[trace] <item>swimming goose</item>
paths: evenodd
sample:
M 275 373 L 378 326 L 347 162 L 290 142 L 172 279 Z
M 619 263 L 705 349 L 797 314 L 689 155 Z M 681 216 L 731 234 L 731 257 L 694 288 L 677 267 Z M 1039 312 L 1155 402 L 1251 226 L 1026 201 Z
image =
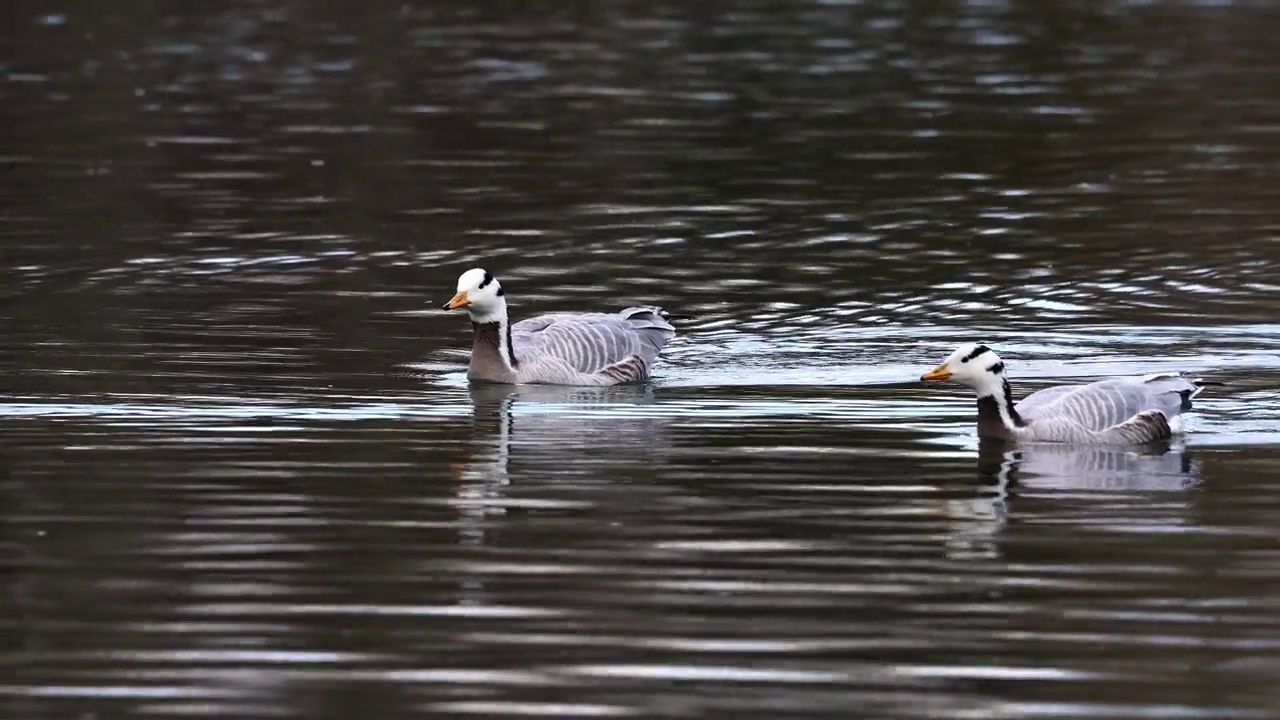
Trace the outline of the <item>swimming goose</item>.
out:
M 503 288 L 488 270 L 474 268 L 463 273 L 458 280 L 456 294 L 444 306 L 445 310 L 467 309 L 473 325 L 474 339 L 468 374 L 469 379 L 510 384 L 538 383 L 545 384 L 600 386 L 642 381 L 649 377 L 650 368 L 664 346 L 676 333 L 662 308 L 647 306 L 629 307 L 615 314 L 597 313 L 551 313 L 509 324 Z
M 1141 444 L 1168 438 L 1181 430 L 1181 413 L 1192 409 L 1191 399 L 1197 396 L 1206 382 L 1189 380 L 1176 373 L 1109 379 L 1088 384 L 1055 386 L 1031 394 L 1015 405 L 1001 359 L 985 345 L 964 344 L 940 365 L 922 376 L 921 381 L 952 380 L 976 389 L 978 397 L 978 429 L 980 437 L 1053 442 L 1104 444 Z

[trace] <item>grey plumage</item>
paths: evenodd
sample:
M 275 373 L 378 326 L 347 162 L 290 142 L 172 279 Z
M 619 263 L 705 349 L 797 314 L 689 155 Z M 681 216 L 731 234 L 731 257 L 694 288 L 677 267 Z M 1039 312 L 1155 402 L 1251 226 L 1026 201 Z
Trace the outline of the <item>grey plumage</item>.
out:
M 1015 409 L 1027 424 L 1026 428 L 1013 434 L 1022 439 L 1067 442 L 1093 442 L 1111 444 L 1138 444 L 1167 438 L 1180 428 L 1180 414 L 1191 408 L 1191 401 L 1203 388 L 1177 374 L 1160 374 L 1151 376 L 1118 378 L 1082 385 L 1052 387 L 1032 394 L 1015 404 Z
M 608 385 L 646 380 L 663 346 L 676 334 L 675 328 L 667 321 L 661 308 L 649 306 L 634 306 L 615 314 L 595 313 L 554 313 L 526 319 L 511 325 L 511 336 L 517 362 L 516 369 L 517 381 L 578 385 Z

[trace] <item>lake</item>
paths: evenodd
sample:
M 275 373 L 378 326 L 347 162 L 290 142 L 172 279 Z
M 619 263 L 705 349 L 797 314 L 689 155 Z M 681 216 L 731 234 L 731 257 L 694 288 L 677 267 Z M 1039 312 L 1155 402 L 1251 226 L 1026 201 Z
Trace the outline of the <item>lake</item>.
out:
M 1271 718 L 1280 704 L 1280 61 L 1276 9 L 1260 3 L 1104 2 L 1081 4 L 778 2 L 531 4 L 226 3 L 158 6 L 73 1 L 15 9 L 2 94 L 10 118 L 0 219 L 3 511 L 0 714 L 12 718 L 642 717 L 647 718 Z M 470 326 L 440 309 L 462 271 L 478 265 L 500 277 L 514 316 L 657 303 L 682 317 L 649 385 L 605 389 L 468 385 Z M 1181 438 L 1143 451 L 979 443 L 972 390 L 917 378 L 970 340 L 999 350 L 1019 396 L 1052 384 L 1173 369 L 1223 382 L 1200 395 Z

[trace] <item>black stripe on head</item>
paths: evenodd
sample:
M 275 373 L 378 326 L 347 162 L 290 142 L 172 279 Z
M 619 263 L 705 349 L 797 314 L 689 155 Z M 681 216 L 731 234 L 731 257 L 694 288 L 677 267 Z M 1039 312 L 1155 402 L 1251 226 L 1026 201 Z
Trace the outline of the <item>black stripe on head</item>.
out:
M 486 270 L 484 276 L 483 281 L 479 284 L 478 289 L 482 289 L 494 280 L 492 273 Z
M 499 285 L 495 295 L 500 296 L 498 297 L 504 296 L 505 292 L 501 285 Z
M 1004 363 L 1001 361 L 987 368 L 987 371 L 992 373 L 998 375 L 1002 373 L 1004 368 Z
M 970 353 L 962 358 L 961 359 L 961 363 L 967 363 L 973 359 L 985 353 L 990 352 L 990 349 L 984 345 L 979 345 Z

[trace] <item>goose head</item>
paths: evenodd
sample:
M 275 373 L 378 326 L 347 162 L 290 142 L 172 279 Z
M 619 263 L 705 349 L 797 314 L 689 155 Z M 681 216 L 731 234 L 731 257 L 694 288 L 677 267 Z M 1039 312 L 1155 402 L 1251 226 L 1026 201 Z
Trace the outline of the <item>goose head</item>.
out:
M 474 268 L 465 272 L 459 277 L 456 288 L 456 294 L 442 307 L 446 310 L 466 309 L 474 322 L 479 323 L 496 322 L 506 318 L 506 306 L 503 289 L 493 274 L 483 268 Z
M 980 396 L 995 395 L 1002 392 L 1005 380 L 1003 362 L 994 352 L 984 345 L 973 343 L 966 343 L 953 352 L 943 363 L 923 375 L 920 381 L 945 381 L 950 380 L 974 388 Z

